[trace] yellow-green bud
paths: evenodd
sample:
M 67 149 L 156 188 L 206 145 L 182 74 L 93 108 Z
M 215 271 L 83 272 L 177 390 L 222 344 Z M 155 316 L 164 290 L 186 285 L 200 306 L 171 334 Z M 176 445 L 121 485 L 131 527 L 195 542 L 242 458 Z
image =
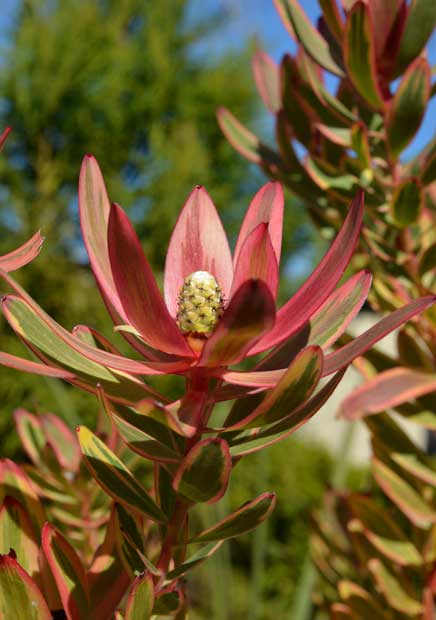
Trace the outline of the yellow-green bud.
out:
M 196 271 L 186 277 L 179 296 L 178 303 L 177 323 L 182 332 L 186 333 L 205 334 L 209 334 L 213 330 L 223 313 L 223 299 L 221 290 L 217 283 L 216 279 L 208 271 Z

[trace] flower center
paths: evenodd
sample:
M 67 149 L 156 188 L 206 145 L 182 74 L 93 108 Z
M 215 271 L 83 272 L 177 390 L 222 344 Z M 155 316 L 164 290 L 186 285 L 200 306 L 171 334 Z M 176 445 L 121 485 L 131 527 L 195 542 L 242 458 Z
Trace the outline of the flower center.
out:
M 203 335 L 208 334 L 212 331 L 222 315 L 224 307 L 222 293 L 215 278 L 208 271 L 196 271 L 186 277 L 178 298 L 177 324 L 182 332 L 199 334 Z

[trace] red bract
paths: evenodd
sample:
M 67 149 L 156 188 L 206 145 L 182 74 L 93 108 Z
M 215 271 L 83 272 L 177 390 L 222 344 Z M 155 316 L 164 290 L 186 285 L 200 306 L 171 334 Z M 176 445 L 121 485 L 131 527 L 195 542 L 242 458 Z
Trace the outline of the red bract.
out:
M 195 381 L 214 377 L 241 387 L 215 389 L 215 399 L 229 398 L 255 390 L 271 389 L 281 381 L 302 351 L 309 347 L 320 370 L 318 378 L 341 370 L 386 334 L 431 304 L 435 298 L 429 296 L 413 302 L 382 320 L 378 325 L 350 343 L 326 355 L 323 351 L 335 342 L 366 300 L 371 276 L 364 270 L 337 288 L 358 242 L 363 212 L 363 194 L 359 192 L 352 202 L 342 228 L 320 264 L 293 297 L 277 311 L 275 303 L 281 247 L 283 211 L 283 194 L 280 184 L 272 181 L 260 189 L 249 206 L 238 237 L 233 258 L 218 214 L 204 187 L 197 186 L 189 196 L 180 214 L 169 244 L 164 275 L 164 297 L 160 292 L 152 271 L 128 217 L 118 205 L 110 204 L 99 167 L 93 156 L 85 156 L 79 186 L 79 204 L 82 232 L 96 281 L 117 329 L 142 356 L 144 361 L 124 357 L 100 334 L 83 326 L 70 333 L 53 321 L 7 273 L 1 275 L 18 294 L 3 297 L 3 311 L 11 326 L 46 366 L 47 373 L 64 372 L 64 378 L 95 392 L 98 383 L 112 400 L 135 402 L 148 395 L 157 396 L 137 375 L 182 374 Z M 248 371 L 229 368 L 252 356 L 268 351 L 267 355 Z M 206 288 L 196 289 L 198 277 Z M 190 324 L 199 326 L 192 331 L 186 331 Z

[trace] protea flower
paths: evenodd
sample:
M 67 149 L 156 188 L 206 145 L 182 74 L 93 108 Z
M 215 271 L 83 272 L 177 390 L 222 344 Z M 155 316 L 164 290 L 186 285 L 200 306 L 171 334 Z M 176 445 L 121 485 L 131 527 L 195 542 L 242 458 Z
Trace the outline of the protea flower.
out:
M 336 289 L 358 243 L 363 211 L 363 196 L 360 192 L 351 204 L 343 226 L 321 263 L 294 296 L 277 311 L 276 302 L 282 231 L 283 195 L 280 183 L 270 182 L 260 189 L 251 203 L 241 227 L 233 257 L 216 209 L 204 188 L 197 186 L 187 199 L 170 240 L 165 267 L 163 297 L 131 223 L 120 206 L 109 202 L 101 173 L 94 158 L 86 155 L 82 168 L 79 187 L 79 204 L 82 232 L 96 281 L 116 327 L 142 356 L 143 360 L 124 357 L 101 335 L 90 328 L 79 326 L 71 334 L 46 315 L 43 311 L 7 273 L 1 275 L 18 294 L 4 296 L 2 304 L 4 313 L 11 326 L 46 366 L 38 365 L 40 373 L 63 373 L 64 378 L 94 392 L 98 383 L 111 399 L 131 403 L 150 394 L 165 403 L 165 398 L 149 388 L 139 377 L 172 373 L 186 375 L 190 392 L 208 392 L 213 378 L 213 400 L 229 399 L 273 388 L 299 393 L 299 404 L 311 394 L 322 377 L 340 371 L 382 337 L 433 302 L 433 296 L 416 300 L 385 318 L 377 325 L 351 342 L 330 353 L 325 352 L 344 331 L 366 299 L 371 279 L 370 274 L 363 270 Z M 247 372 L 236 366 L 244 360 L 268 352 Z

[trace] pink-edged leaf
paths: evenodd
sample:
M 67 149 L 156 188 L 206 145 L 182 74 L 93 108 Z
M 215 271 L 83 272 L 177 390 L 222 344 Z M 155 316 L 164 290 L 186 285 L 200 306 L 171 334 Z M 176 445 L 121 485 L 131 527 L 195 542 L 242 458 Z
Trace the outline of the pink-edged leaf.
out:
M 166 574 L 166 579 L 170 581 L 178 579 L 187 572 L 202 563 L 210 557 L 220 548 L 224 541 L 217 541 L 219 542 L 209 543 L 203 546 L 184 562 Z
M 356 420 L 381 411 L 392 408 L 400 404 L 411 401 L 423 395 L 436 391 L 436 375 L 424 373 L 406 368 L 394 368 L 381 373 L 369 380 L 363 385 L 354 390 L 341 404 L 339 415 L 349 420 Z
M 277 384 L 265 397 L 257 407 L 248 415 L 239 420 L 239 416 L 232 415 L 237 409 L 231 411 L 225 423 L 227 430 L 234 430 L 242 428 L 258 427 L 273 423 L 287 416 L 311 396 L 319 381 L 322 373 L 323 357 L 320 347 L 312 346 L 303 350 L 290 365 Z
M 417 314 L 423 311 L 435 302 L 436 296 L 429 296 L 415 300 L 409 304 L 393 312 L 384 318 L 368 330 L 339 349 L 326 356 L 323 375 L 326 376 L 348 365 L 357 357 L 363 354 L 382 338 Z
M 91 155 L 86 155 L 82 164 L 79 181 L 79 211 L 82 234 L 96 281 L 105 299 L 122 319 L 127 322 L 126 317 L 113 280 L 109 258 L 107 233 L 110 208 L 110 204 L 101 171 L 95 158 Z
M 266 107 L 274 114 L 280 110 L 281 106 L 281 96 L 279 74 L 278 66 L 268 54 L 259 49 L 255 53 L 252 60 L 252 68 L 257 88 Z
M 240 251 L 247 238 L 259 224 L 264 223 L 268 225 L 268 231 L 278 264 L 280 264 L 283 222 L 284 201 L 283 190 L 281 184 L 277 182 L 271 181 L 263 186 L 256 194 L 251 202 L 243 220 L 235 247 L 233 263 L 236 265 L 238 261 Z
M 77 430 L 79 442 L 85 463 L 91 474 L 98 484 L 116 501 L 122 504 L 128 509 L 145 516 L 157 522 L 163 522 L 167 520 L 166 516 L 147 492 L 143 486 L 112 450 L 107 447 L 105 443 L 84 426 L 79 426 Z
M 404 26 L 404 31 L 401 32 L 401 38 L 397 57 L 396 61 L 394 77 L 400 75 L 406 68 L 406 67 L 418 57 L 424 48 L 435 27 L 436 21 L 436 4 L 431 0 L 412 0 L 408 5 L 407 15 Z
M 63 369 L 41 364 L 40 363 L 24 359 L 4 352 L 0 352 L 0 364 L 10 368 L 43 376 L 68 380 L 72 380 L 76 377 L 73 373 Z
M 12 128 L 8 126 L 4 130 L 1 134 L 0 137 L 0 150 L 2 150 L 7 138 L 12 130 Z
M 0 459 L 0 500 L 3 500 L 6 495 L 15 498 L 23 507 L 30 518 L 35 532 L 39 532 L 46 520 L 45 512 L 34 486 L 27 474 L 16 464 L 12 461 L 8 459 Z
M 306 14 L 296 0 L 275 0 L 275 4 L 281 14 L 285 15 L 285 20 L 290 22 L 297 38 L 309 56 L 317 63 L 330 72 L 340 77 L 344 75 L 341 68 L 334 59 L 331 53 L 327 42 L 315 28 L 311 23 Z
M 125 616 L 125 620 L 150 620 L 152 613 L 155 599 L 153 578 L 151 574 L 145 573 L 137 577 L 133 583 L 127 602 Z
M 379 58 L 385 50 L 387 39 L 391 31 L 401 6 L 403 0 L 371 0 L 369 7 L 372 17 L 373 30 L 375 43 L 376 57 Z
M 197 186 L 190 194 L 179 216 L 170 240 L 165 265 L 164 285 L 165 299 L 170 314 L 175 317 L 177 313 L 177 300 L 186 277 L 196 271 L 207 271 L 214 276 L 223 292 L 224 297 L 228 299 L 233 275 L 232 258 L 226 235 L 215 207 L 209 195 L 202 186 Z
M 260 280 L 247 280 L 234 294 L 217 327 L 205 344 L 199 362 L 199 366 L 224 366 L 237 363 L 242 360 L 255 343 L 274 326 L 275 312 L 275 304 L 268 287 Z
M 275 299 L 277 295 L 279 277 L 277 260 L 266 223 L 261 223 L 254 229 L 246 239 L 240 250 L 236 264 L 230 296 L 230 300 L 244 282 L 251 279 L 261 280 L 268 286 L 271 296 Z
M 20 564 L 32 578 L 38 580 L 39 567 L 38 560 L 38 548 L 36 532 L 29 516 L 22 504 L 12 497 L 6 496 L 0 508 L 0 554 L 8 554 L 11 548 L 15 551 L 16 558 Z
M 150 266 L 144 254 L 138 238 L 130 221 L 122 209 L 117 205 L 112 205 L 109 218 L 108 231 L 109 257 L 113 276 L 118 295 L 129 323 L 135 327 L 149 345 L 165 352 L 180 355 L 193 355 L 191 351 L 174 320 L 170 315 L 162 298 Z
M 27 573 L 14 558 L 8 555 L 0 556 L 0 618 L 7 620 L 52 620 L 52 615 L 43 596 L 37 586 Z
M 337 4 L 337 0 L 319 0 L 319 5 L 322 10 L 323 16 L 325 20 L 330 31 L 337 40 L 340 41 L 342 40 L 343 20 L 341 12 Z
M 173 482 L 173 489 L 188 500 L 197 503 L 204 502 L 213 503 L 219 500 L 224 494 L 227 488 L 230 476 L 232 463 L 228 445 L 223 439 L 217 438 L 201 440 L 194 445 L 184 458 L 176 472 Z
M 0 256 L 0 268 L 8 272 L 16 270 L 32 261 L 39 253 L 43 243 L 44 238 L 38 230 L 28 241 L 18 248 L 5 255 Z
M 217 117 L 218 123 L 223 133 L 233 147 L 248 160 L 261 166 L 265 166 L 269 169 L 270 167 L 275 169 L 283 167 L 283 163 L 280 158 L 279 154 L 260 141 L 258 137 L 247 129 L 230 111 L 223 107 L 217 109 Z
M 34 464 L 41 465 L 42 453 L 45 447 L 46 440 L 40 419 L 36 416 L 24 409 L 18 409 L 14 411 L 14 420 L 16 428 L 22 444 L 27 455 Z
M 333 393 L 345 373 L 345 370 L 341 370 L 322 387 L 310 400 L 303 404 L 284 418 L 264 428 L 251 430 L 245 430 L 229 439 L 230 450 L 232 457 L 239 457 L 256 452 L 285 439 L 295 432 L 302 426 L 311 419 L 316 412 L 323 406 Z
M 319 265 L 295 295 L 278 311 L 274 328 L 251 349 L 250 354 L 257 354 L 283 341 L 301 328 L 312 316 L 330 295 L 339 281 L 351 258 L 359 238 L 363 213 L 363 193 L 359 192 L 352 202 L 348 213 L 343 225 L 331 247 Z
M 389 105 L 385 121 L 389 150 L 393 157 L 397 157 L 407 146 L 412 140 L 420 126 L 429 100 L 431 81 L 431 70 L 428 61 L 422 57 L 418 57 L 408 68 L 401 81 Z
M 351 143 L 351 139 L 350 132 L 349 128 L 338 127 L 334 127 L 328 126 L 322 123 L 316 123 L 312 126 L 323 136 L 333 143 L 344 147 L 349 148 Z
M 77 472 L 80 466 L 81 458 L 80 449 L 76 437 L 71 430 L 58 416 L 49 413 L 41 416 L 42 428 L 44 433 L 50 446 L 55 454 L 58 461 L 64 470 L 73 472 Z
M 334 291 L 303 328 L 283 343 L 274 349 L 255 366 L 254 371 L 263 371 L 281 369 L 287 367 L 301 349 L 307 345 L 317 345 L 325 349 L 337 340 L 344 332 L 353 319 L 358 313 L 367 297 L 371 282 L 371 275 L 365 271 L 361 271 L 350 278 L 340 287 Z
M 62 348 L 64 354 L 70 357 L 73 351 L 92 361 L 86 366 L 90 370 L 92 365 L 94 371 L 105 376 L 101 378 L 109 378 L 104 365 L 124 373 L 129 371 L 133 374 L 163 374 L 178 371 L 186 367 L 186 361 L 166 362 L 154 362 L 144 363 L 105 351 L 90 345 L 72 334 L 63 328 L 46 313 L 9 274 L 0 271 L 0 276 L 20 295 L 20 300 L 11 295 L 4 297 L 2 303 L 4 311 L 9 312 L 9 318 L 12 328 L 27 341 L 31 339 L 23 331 L 23 326 L 12 314 L 12 310 L 19 314 L 21 319 L 25 318 L 25 325 L 31 330 L 33 339 L 41 339 L 43 335 L 46 345 L 54 346 L 54 341 L 57 340 L 56 348 Z M 75 364 L 82 366 L 84 362 L 75 355 Z M 56 359 L 60 356 L 52 351 L 51 356 Z M 43 333 L 39 333 L 36 324 Z M 95 365 L 99 365 L 99 370 Z M 85 368 L 82 372 L 87 372 Z M 37 348 L 40 347 L 34 343 Z M 95 362 L 94 366 L 91 362 Z
M 88 617 L 90 611 L 89 606 L 89 584 L 85 570 L 78 556 L 73 548 L 70 544 L 55 527 L 48 523 L 43 526 L 42 535 L 42 546 L 58 589 L 66 615 L 69 620 L 83 620 Z
M 118 552 L 117 543 L 117 536 L 118 532 L 116 524 L 116 516 L 115 509 L 113 509 L 106 530 L 105 537 L 101 545 L 96 552 L 88 572 L 88 576 L 90 589 L 90 606 L 92 610 L 92 620 L 106 620 L 110 618 L 126 591 L 131 580 L 125 569 Z
M 329 297 L 313 316 L 310 321 L 310 333 L 308 337 L 308 344 L 318 345 L 325 349 L 333 343 L 344 333 L 348 326 L 358 313 L 366 300 L 371 284 L 372 278 L 370 273 L 366 271 L 361 271 L 350 278 Z
M 422 605 L 419 600 L 409 594 L 410 588 L 405 589 L 403 579 L 401 583 L 396 577 L 379 558 L 369 558 L 367 566 L 378 592 L 382 593 L 390 608 L 399 612 L 407 617 L 419 617 L 422 613 Z M 396 569 L 394 574 L 399 575 Z
M 384 463 L 375 457 L 372 457 L 372 472 L 376 481 L 383 491 L 391 500 L 408 518 L 413 524 L 420 528 L 426 529 L 436 522 L 436 516 L 434 511 L 431 507 L 412 486 Z
M 210 542 L 220 540 L 224 540 L 238 536 L 252 530 L 265 520 L 267 519 L 274 509 L 276 501 L 276 497 L 274 493 L 263 493 L 256 498 L 244 504 L 237 510 L 218 523 L 194 536 L 190 542 Z
M 344 34 L 344 59 L 350 79 L 361 96 L 372 106 L 377 109 L 383 108 L 384 104 L 382 94 L 379 89 L 376 62 L 376 53 L 375 42 L 373 34 L 374 28 L 368 4 L 362 0 L 356 0 L 347 16 Z

